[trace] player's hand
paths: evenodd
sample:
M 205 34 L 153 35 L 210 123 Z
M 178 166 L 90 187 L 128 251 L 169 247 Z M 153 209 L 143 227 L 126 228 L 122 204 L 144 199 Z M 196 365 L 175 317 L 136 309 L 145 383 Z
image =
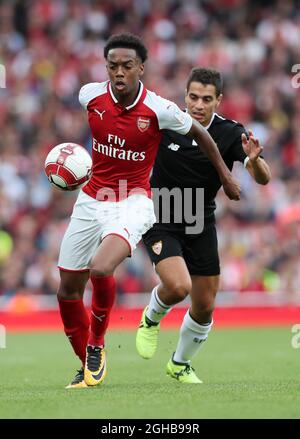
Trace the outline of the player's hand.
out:
M 247 137 L 244 132 L 241 136 L 242 144 L 242 145 L 245 152 L 249 158 L 251 162 L 253 162 L 257 160 L 263 149 L 263 147 L 259 144 L 259 140 L 255 138 L 251 130 L 249 130 L 249 139 L 247 139 Z
M 228 198 L 232 200 L 239 200 L 240 198 L 241 188 L 239 182 L 234 178 L 233 177 L 231 173 L 230 172 L 226 178 L 227 179 L 223 179 L 222 183 L 224 191 Z

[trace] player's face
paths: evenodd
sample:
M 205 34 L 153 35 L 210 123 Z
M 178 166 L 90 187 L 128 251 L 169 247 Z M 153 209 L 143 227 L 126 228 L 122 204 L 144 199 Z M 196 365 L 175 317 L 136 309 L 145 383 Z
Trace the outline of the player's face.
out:
M 106 66 L 113 91 L 117 98 L 128 96 L 137 92 L 139 85 L 139 80 L 143 74 L 144 70 L 144 66 L 141 62 L 134 49 L 120 48 L 110 49 L 108 53 Z
M 208 125 L 214 112 L 215 112 L 221 101 L 222 95 L 216 97 L 216 89 L 214 85 L 210 84 L 204 84 L 200 82 L 193 81 L 190 84 L 189 88 L 186 93 L 185 100 L 187 107 L 188 112 L 190 115 L 204 126 Z

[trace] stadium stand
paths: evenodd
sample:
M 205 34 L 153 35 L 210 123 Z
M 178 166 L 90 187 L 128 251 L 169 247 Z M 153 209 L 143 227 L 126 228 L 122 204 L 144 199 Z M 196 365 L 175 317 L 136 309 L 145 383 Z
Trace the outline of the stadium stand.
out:
M 217 214 L 222 272 L 220 303 L 236 303 L 300 305 L 300 96 L 296 65 L 300 68 L 300 10 L 298 1 L 248 1 L 236 0 L 170 1 L 153 0 L 51 1 L 25 0 L 0 2 L 0 61 L 5 70 L 5 83 L 0 90 L 0 289 L 1 306 L 40 307 L 41 300 L 31 303 L 29 296 L 47 295 L 49 300 L 42 299 L 46 309 L 54 302 L 58 278 L 56 266 L 59 246 L 76 194 L 63 193 L 51 188 L 43 169 L 45 156 L 54 145 L 66 141 L 76 142 L 91 148 L 88 126 L 78 100 L 78 90 L 83 83 L 106 80 L 106 73 L 102 50 L 106 39 L 113 33 L 129 30 L 140 35 L 149 48 L 149 58 L 144 83 L 150 88 L 184 107 L 183 94 L 186 77 L 193 66 L 215 67 L 223 73 L 225 81 L 225 94 L 219 113 L 240 121 L 253 130 L 264 146 L 264 156 L 272 169 L 272 181 L 266 186 L 255 185 L 241 166 L 234 170 L 242 185 L 243 199 L 237 203 L 229 201 L 223 193 L 219 193 Z M 128 259 L 116 272 L 119 303 L 124 304 L 141 301 L 135 293 L 149 292 L 157 280 L 144 248 L 141 244 L 132 259 Z

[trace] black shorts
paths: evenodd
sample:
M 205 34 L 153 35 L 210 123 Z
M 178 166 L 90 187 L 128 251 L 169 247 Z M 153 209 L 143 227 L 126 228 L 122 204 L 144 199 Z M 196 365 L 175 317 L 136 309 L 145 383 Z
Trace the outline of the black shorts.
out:
M 210 223 L 204 227 L 203 233 L 196 235 L 188 235 L 183 232 L 168 230 L 161 230 L 155 224 L 143 237 L 143 241 L 146 247 L 151 260 L 155 265 L 164 259 L 174 256 L 181 256 L 184 260 L 191 275 L 214 276 L 220 274 L 220 267 L 218 251 L 218 244 L 215 223 Z

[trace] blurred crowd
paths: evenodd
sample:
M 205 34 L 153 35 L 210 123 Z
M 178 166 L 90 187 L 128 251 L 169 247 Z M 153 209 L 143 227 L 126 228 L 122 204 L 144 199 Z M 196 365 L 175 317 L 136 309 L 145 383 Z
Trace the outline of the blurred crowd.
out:
M 91 140 L 85 113 L 78 102 L 78 90 L 84 83 L 107 80 L 103 51 L 104 43 L 111 34 L 128 30 L 141 36 L 149 51 L 143 83 L 150 89 L 183 107 L 185 83 L 190 70 L 194 66 L 214 67 L 222 72 L 225 86 L 223 102 L 218 113 L 241 122 L 259 138 L 264 148 L 263 155 L 271 167 L 272 181 L 265 187 L 254 183 L 242 166 L 236 165 L 235 172 L 242 185 L 242 201 L 230 202 L 221 191 L 218 197 L 218 232 L 222 271 L 221 291 L 257 291 L 267 294 L 285 294 L 287 300 L 300 299 L 300 94 L 300 78 L 296 75 L 300 68 L 300 1 L 194 0 L 50 0 L 0 1 L 0 4 L 0 170 L 0 295 L 14 295 L 18 293 L 55 294 L 58 280 L 57 259 L 60 241 L 66 228 L 76 194 L 60 192 L 52 188 L 44 174 L 44 160 L 49 150 L 58 143 L 73 141 L 91 149 Z M 141 243 L 135 254 L 119 267 L 116 274 L 119 293 L 149 291 L 158 280 Z

